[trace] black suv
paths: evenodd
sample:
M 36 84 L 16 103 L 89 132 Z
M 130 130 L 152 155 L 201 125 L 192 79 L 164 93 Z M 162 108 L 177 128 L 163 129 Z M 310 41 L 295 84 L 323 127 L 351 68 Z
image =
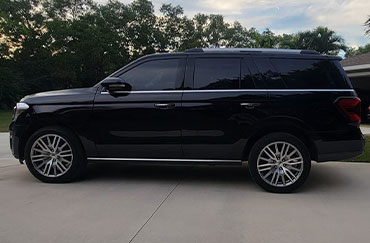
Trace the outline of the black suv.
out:
M 116 161 L 162 163 L 198 163 L 236 165 L 240 166 L 246 161 L 254 181 L 266 190 L 274 192 L 290 192 L 302 185 L 308 176 L 312 160 L 319 162 L 352 158 L 363 153 L 364 141 L 359 127 L 360 119 L 360 101 L 339 62 L 339 57 L 322 55 L 313 51 L 268 49 L 201 49 L 195 48 L 181 53 L 157 54 L 142 57 L 112 74 L 93 87 L 89 88 L 54 91 L 25 96 L 15 107 L 13 121 L 10 127 L 10 144 L 14 156 L 25 162 L 33 175 L 44 182 L 68 182 L 80 175 L 89 161 Z

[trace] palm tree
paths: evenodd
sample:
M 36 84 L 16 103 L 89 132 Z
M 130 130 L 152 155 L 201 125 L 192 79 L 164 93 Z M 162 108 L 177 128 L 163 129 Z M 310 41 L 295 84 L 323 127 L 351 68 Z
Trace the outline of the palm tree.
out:
M 366 34 L 370 36 L 370 15 L 369 17 L 365 23 L 366 33 Z
M 322 53 L 328 54 L 332 54 L 337 55 L 340 49 L 346 51 L 347 47 L 346 46 L 343 38 L 335 33 L 334 31 L 327 28 L 328 27 L 322 27 L 320 26 L 315 29 L 314 29 L 313 33 L 316 38 L 314 38 L 313 44 L 316 45 L 316 50 Z
M 298 40 L 297 41 L 299 49 L 304 49 L 315 50 L 321 53 L 335 55 L 339 54 L 339 50 L 346 50 L 347 48 L 345 45 L 344 40 L 341 36 L 337 35 L 334 31 L 327 28 L 327 27 L 320 26 L 312 30 L 297 33 Z

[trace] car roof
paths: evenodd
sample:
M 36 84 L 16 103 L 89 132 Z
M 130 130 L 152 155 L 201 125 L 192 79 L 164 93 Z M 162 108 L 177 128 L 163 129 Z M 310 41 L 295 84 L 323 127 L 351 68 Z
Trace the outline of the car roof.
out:
M 186 52 L 194 52 L 201 53 L 199 52 L 208 53 L 255 53 L 274 54 L 315 54 L 319 55 L 319 53 L 315 51 L 311 50 L 288 49 L 270 48 L 193 48 L 185 51 Z
M 286 49 L 262 48 L 194 48 L 179 52 L 169 52 L 150 54 L 141 57 L 121 68 L 108 76 L 113 76 L 125 69 L 134 66 L 143 61 L 154 59 L 170 58 L 181 57 L 201 57 L 205 56 L 210 57 L 215 56 L 220 57 L 226 57 L 237 56 L 241 57 L 245 56 L 262 57 L 267 57 L 289 59 L 293 58 L 296 59 L 314 59 L 329 60 L 327 59 L 336 60 L 341 60 L 342 58 L 338 56 L 328 55 L 321 54 L 315 51 L 308 50 Z
M 183 55 L 191 56 L 206 56 L 221 55 L 230 56 L 237 55 L 241 56 L 245 55 L 260 56 L 276 57 L 289 58 L 298 58 L 321 59 L 328 59 L 341 60 L 341 57 L 337 56 L 329 55 L 325 55 L 312 50 L 287 49 L 267 48 L 191 48 L 193 49 L 188 49 L 182 52 L 178 52 L 160 53 L 153 54 L 142 57 L 143 59 L 157 57 L 185 56 Z

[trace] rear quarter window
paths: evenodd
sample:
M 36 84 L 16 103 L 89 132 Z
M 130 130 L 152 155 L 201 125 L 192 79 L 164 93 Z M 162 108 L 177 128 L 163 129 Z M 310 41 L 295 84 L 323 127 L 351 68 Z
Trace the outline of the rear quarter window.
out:
M 272 65 L 278 74 L 279 73 L 286 87 L 290 89 L 342 89 L 351 88 L 351 87 L 346 78 L 339 69 L 336 63 L 338 61 L 326 60 L 296 59 L 285 59 L 271 58 L 270 60 Z

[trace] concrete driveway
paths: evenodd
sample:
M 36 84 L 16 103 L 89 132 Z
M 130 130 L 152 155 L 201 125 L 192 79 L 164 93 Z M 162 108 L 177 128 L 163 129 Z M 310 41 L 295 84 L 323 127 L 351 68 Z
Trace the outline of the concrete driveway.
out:
M 298 193 L 282 195 L 264 192 L 253 183 L 246 168 L 221 167 L 161 166 L 130 166 L 122 164 L 95 164 L 90 166 L 85 179 L 74 183 L 66 184 L 44 184 L 33 178 L 24 166 L 19 165 L 16 160 L 12 159 L 8 149 L 7 134 L 0 134 L 0 242 L 38 242 L 161 242 L 249 242 L 295 242 L 370 242 L 370 164 L 332 162 L 323 164 L 314 164 L 307 184 Z
M 363 134 L 369 135 L 370 133 L 370 125 L 368 124 L 362 124 L 364 125 L 360 125 L 362 126 L 360 127 Z

